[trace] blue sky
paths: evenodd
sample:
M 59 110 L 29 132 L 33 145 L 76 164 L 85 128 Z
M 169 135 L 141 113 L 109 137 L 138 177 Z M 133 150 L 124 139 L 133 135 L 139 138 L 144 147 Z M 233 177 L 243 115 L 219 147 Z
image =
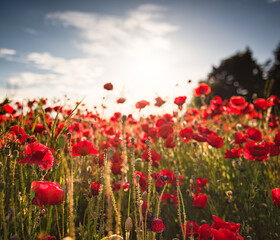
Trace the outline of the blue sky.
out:
M 98 1 L 81 0 L 17 1 L 2 1 L 0 11 L 0 87 L 1 97 L 10 96 L 17 98 L 36 97 L 41 96 L 61 98 L 65 93 L 72 98 L 79 99 L 86 97 L 87 101 L 97 105 L 105 94 L 103 84 L 111 81 L 115 87 L 108 100 L 113 101 L 119 97 L 128 97 L 127 106 L 132 106 L 137 101 L 144 99 L 151 101 L 158 95 L 170 101 L 175 97 L 181 95 L 190 95 L 198 80 L 206 77 L 213 65 L 218 65 L 221 60 L 249 46 L 258 62 L 263 63 L 273 56 L 273 52 L 280 40 L 280 1 L 274 0 L 159 0 L 152 1 L 136 0 L 103 0 Z M 194 83 L 187 85 L 187 79 L 192 79 Z

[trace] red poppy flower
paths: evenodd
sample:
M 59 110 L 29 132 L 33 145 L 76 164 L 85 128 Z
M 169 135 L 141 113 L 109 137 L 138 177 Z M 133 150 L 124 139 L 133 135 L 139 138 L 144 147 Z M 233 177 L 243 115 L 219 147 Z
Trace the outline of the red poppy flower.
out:
M 224 143 L 222 138 L 218 136 L 215 135 L 215 134 L 211 134 L 207 136 L 206 139 L 209 144 L 213 147 L 217 148 L 218 149 L 223 147 Z
M 193 133 L 192 138 L 192 139 L 197 141 L 200 142 L 206 142 L 207 140 L 205 137 L 197 133 Z
M 280 146 L 280 132 L 278 132 L 275 136 L 274 140 L 275 144 L 275 145 Z
M 117 181 L 119 182 L 115 182 L 113 185 L 112 189 L 114 192 L 118 192 L 121 188 L 121 181 Z M 123 191 L 128 191 L 130 185 L 128 184 L 130 183 L 124 182 L 123 183 Z
M 193 131 L 192 128 L 183 128 L 185 129 L 181 129 L 179 133 L 180 137 L 184 138 L 184 142 L 187 142 L 191 140 L 193 135 Z
M 246 102 L 246 101 L 243 97 L 239 96 L 232 96 L 230 99 L 230 104 L 229 102 L 230 107 L 234 110 L 240 111 L 244 109 L 248 106 L 248 102 Z
M 176 145 L 174 139 L 175 138 L 171 135 L 169 135 L 166 139 L 163 145 L 164 147 L 169 148 L 174 148 Z
M 174 101 L 174 103 L 180 107 L 181 106 L 184 104 L 187 98 L 186 96 L 178 96 L 180 97 L 176 97 Z
M 12 114 L 14 110 L 9 104 L 5 104 L 4 107 L 5 112 L 9 114 Z
M 220 228 L 219 230 L 213 229 L 211 229 L 211 233 L 213 237 L 213 240 L 234 240 L 241 239 L 236 237 L 238 237 L 237 233 L 236 233 L 224 228 Z
M 93 143 L 87 140 L 83 140 L 85 141 L 81 141 L 72 146 L 72 156 L 84 156 L 92 154 L 96 155 L 98 152 L 97 150 L 93 148 Z
M 272 197 L 273 203 L 275 206 L 280 208 L 280 189 L 278 188 L 276 188 L 272 190 Z
M 47 170 L 51 168 L 53 166 L 54 158 L 52 153 L 47 146 L 44 145 L 39 143 L 34 142 L 25 146 L 25 151 L 26 157 L 20 160 L 19 163 L 20 164 L 26 163 L 29 164 L 33 163 L 38 164 L 43 169 Z
M 159 171 L 158 171 L 156 175 L 152 176 L 154 175 L 151 176 L 155 179 L 162 179 L 160 180 L 165 181 L 170 184 L 171 182 L 172 184 L 173 176 L 172 172 L 168 169 L 164 169 Z
M 151 137 L 153 139 L 157 138 L 157 129 L 155 128 L 150 128 L 148 131 L 147 135 L 149 136 L 147 137 Z
M 208 224 L 201 224 L 203 225 L 199 226 L 199 239 L 197 240 L 210 240 L 211 236 L 210 227 Z
M 38 123 L 37 122 L 34 129 L 34 133 L 42 133 L 40 132 L 44 131 L 44 126 L 42 124 Z M 30 129 L 32 129 L 34 125 L 33 123 L 30 127 Z
M 51 205 L 56 205 L 60 204 L 63 200 L 63 191 L 59 184 L 56 182 L 33 181 L 31 185 L 31 190 L 35 192 L 35 196 L 32 200 L 32 204 L 37 205 L 40 207 L 44 205 L 48 206 Z
M 217 229 L 217 230 L 221 228 L 224 228 L 229 230 L 233 232 L 238 232 L 240 227 L 240 224 L 238 224 L 231 222 L 226 222 L 221 219 L 218 217 L 214 215 L 212 217 L 214 221 L 214 222 L 211 227 L 212 228 Z
M 148 105 L 150 105 L 150 103 L 149 102 L 145 100 L 140 100 L 142 101 L 137 102 L 135 106 L 136 106 L 136 108 L 140 110 L 144 108 Z
M 250 141 L 246 143 L 244 147 L 244 158 L 250 161 L 254 161 L 255 160 L 263 162 L 264 161 L 268 159 L 269 151 L 270 151 L 269 144 L 266 144 L 268 143 L 264 141 L 258 144 L 258 143 L 254 141 Z
M 267 100 L 263 98 L 259 98 L 255 100 L 254 103 L 256 107 L 262 110 L 266 110 L 270 105 L 269 102 L 265 101 Z
M 137 171 L 135 171 L 134 178 L 134 184 L 137 185 L 137 179 L 139 178 L 138 182 L 139 182 L 140 187 L 143 192 L 147 189 L 148 183 L 148 179 L 147 175 L 144 174 L 144 173 Z
M 107 91 L 113 90 L 113 86 L 112 83 L 108 83 L 104 84 L 104 89 L 109 90 Z
M 207 202 L 209 195 L 205 195 L 202 193 L 197 194 L 199 195 L 194 195 L 193 203 L 193 207 L 199 208 L 201 209 L 206 207 L 207 203 Z
M 25 135 L 25 131 L 24 130 L 21 126 L 15 125 L 16 126 L 12 126 L 10 129 L 10 132 L 18 136 L 19 135 L 24 136 Z
M 271 157 L 278 156 L 280 153 L 280 146 L 278 146 L 273 142 L 267 142 L 269 146 L 269 156 Z
M 240 132 L 239 131 L 236 135 L 234 142 L 236 144 L 240 145 L 246 142 L 248 137 L 247 133 L 246 135 L 245 133 L 244 135 Z
M 151 154 L 152 164 L 154 167 L 158 167 L 160 162 L 161 162 L 161 155 L 156 152 L 158 151 L 154 150 L 151 150 Z M 145 161 L 149 162 L 149 153 L 147 148 L 142 154 L 141 156 Z
M 167 124 L 160 126 L 158 129 L 158 135 L 163 138 L 167 138 L 168 136 L 174 132 L 174 130 L 172 126 L 168 124 Z
M 261 131 L 255 128 L 251 127 L 247 129 L 246 132 L 247 136 L 251 139 L 255 141 L 257 141 L 257 142 L 262 140 L 263 136 Z
M 191 236 L 191 233 L 193 233 L 193 236 L 196 237 L 199 235 L 198 230 L 198 226 L 196 222 L 188 221 L 184 227 L 184 225 L 183 223 L 183 228 L 186 233 L 186 236 L 189 237 Z M 191 226 L 192 223 L 192 228 Z
M 194 95 L 197 97 L 201 96 L 203 93 L 203 95 L 207 95 L 211 92 L 211 88 L 205 83 L 200 83 L 198 87 L 194 90 Z
M 229 150 L 227 148 L 225 155 L 225 159 L 228 159 L 239 158 L 241 154 L 242 149 L 240 148 L 236 148 Z
M 160 233 L 164 231 L 165 229 L 165 227 L 161 219 L 154 219 L 152 222 L 152 230 L 153 232 Z
M 201 187 L 203 187 L 207 184 L 208 180 L 207 178 L 203 179 L 200 177 L 196 179 L 196 183 Z
M 114 152 L 114 153 L 111 160 L 112 166 L 111 164 L 111 169 L 112 173 L 116 175 L 120 175 L 121 173 L 122 165 L 124 160 L 123 159 L 121 153 L 118 152 Z
M 154 100 L 156 100 L 156 103 L 154 105 L 158 107 L 160 107 L 167 101 L 165 101 L 160 97 L 158 97 Z
M 167 193 L 163 193 L 162 196 L 161 201 L 171 203 L 175 205 L 179 204 L 178 203 L 177 197 L 174 195 Z
M 93 196 L 95 196 L 99 195 L 100 190 L 101 186 L 102 185 L 98 182 L 95 182 L 91 183 L 91 192 Z
M 126 98 L 119 98 L 118 100 L 117 98 L 117 103 L 120 104 L 124 103 L 126 100 Z

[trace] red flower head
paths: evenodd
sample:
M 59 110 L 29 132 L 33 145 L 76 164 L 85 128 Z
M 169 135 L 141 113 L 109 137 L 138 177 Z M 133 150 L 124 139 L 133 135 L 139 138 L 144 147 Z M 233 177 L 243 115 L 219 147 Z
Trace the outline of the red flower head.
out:
M 211 92 L 211 88 L 205 83 L 201 83 L 194 91 L 194 95 L 197 97 L 201 96 L 203 93 L 203 95 L 207 95 Z
M 232 109 L 238 111 L 240 111 L 244 109 L 248 106 L 248 102 L 246 102 L 246 101 L 243 97 L 239 96 L 233 96 L 230 98 L 230 102 L 229 104 Z
M 198 231 L 198 229 L 199 231 L 198 226 L 196 222 L 188 221 L 185 226 L 183 224 L 183 228 L 186 232 L 186 236 L 189 237 L 191 236 L 192 233 L 194 237 L 197 237 L 199 235 Z
M 255 128 L 251 127 L 247 129 L 246 132 L 247 136 L 251 139 L 255 141 L 257 141 L 257 142 L 262 140 L 263 136 L 261 131 Z
M 263 162 L 264 161 L 268 159 L 269 151 L 270 153 L 270 148 L 268 143 L 264 141 L 259 144 L 256 142 L 254 141 L 250 141 L 246 143 L 244 147 L 244 158 L 250 161 L 254 161 L 255 160 Z
M 152 164 L 154 167 L 158 167 L 160 162 L 161 162 L 161 155 L 156 152 L 158 151 L 154 150 L 151 150 L 151 154 Z M 141 157 L 146 161 L 149 162 L 149 156 L 148 149 L 147 149 L 142 153 Z
M 119 98 L 118 100 L 117 98 L 117 103 L 120 104 L 124 103 L 126 100 L 126 98 Z
M 278 132 L 275 136 L 274 141 L 276 146 L 280 146 L 280 132 Z
M 196 197 L 196 195 L 194 195 L 193 203 L 193 207 L 199 208 L 202 209 L 200 208 L 205 208 L 207 204 L 207 202 L 209 195 L 204 195 L 203 193 L 199 193 Z
M 275 206 L 280 208 L 280 189 L 278 188 L 276 188 L 272 190 L 272 197 L 273 203 Z
M 221 219 L 218 217 L 213 215 L 212 217 L 214 221 L 214 222 L 211 227 L 212 228 L 219 230 L 219 229 L 224 228 L 229 230 L 233 232 L 238 232 L 240 227 L 240 224 L 238 224 L 231 222 L 226 222 Z
M 98 152 L 97 150 L 93 148 L 93 143 L 87 140 L 83 140 L 85 141 L 81 141 L 72 146 L 72 156 L 84 156 L 92 154 L 96 155 Z
M 152 222 L 152 230 L 153 232 L 160 233 L 164 231 L 165 229 L 165 227 L 161 219 L 154 219 Z
M 154 105 L 158 107 L 160 107 L 167 101 L 165 101 L 160 97 L 158 97 L 154 100 L 156 100 L 156 103 Z
M 135 106 L 136 106 L 136 108 L 140 110 L 144 108 L 148 105 L 150 105 L 150 103 L 149 102 L 145 100 L 140 100 L 142 101 L 137 102 Z
M 23 128 L 17 125 L 16 125 L 14 127 L 13 125 L 10 129 L 10 132 L 18 136 L 19 135 L 24 136 L 25 134 L 25 132 Z
M 213 147 L 217 148 L 218 149 L 223 147 L 224 143 L 222 138 L 218 136 L 215 135 L 215 134 L 211 134 L 207 136 L 206 139 L 209 144 Z
M 242 148 L 236 148 L 229 150 L 227 148 L 225 155 L 225 159 L 228 159 L 239 158 L 241 154 Z
M 256 99 L 254 103 L 256 107 L 262 110 L 266 110 L 270 105 L 270 103 L 263 98 L 259 98 L 257 99 Z
M 147 189 L 148 183 L 148 179 L 147 175 L 144 174 L 144 173 L 137 171 L 135 171 L 134 180 L 134 184 L 137 185 L 137 180 L 139 183 L 140 187 L 142 191 L 145 191 Z
M 176 145 L 174 139 L 175 138 L 171 135 L 169 135 L 166 139 L 163 145 L 164 147 L 169 148 L 174 148 Z
M 38 123 L 37 122 L 34 129 L 34 133 L 42 133 L 40 132 L 44 131 L 44 126 L 42 124 Z M 34 125 L 33 123 L 30 127 L 30 129 L 32 129 Z
M 44 205 L 48 206 L 51 205 L 56 205 L 60 204 L 63 200 L 63 191 L 59 184 L 56 182 L 33 181 L 31 185 L 31 190 L 35 192 L 35 196 L 32 200 L 32 204 L 37 205 L 40 207 Z
M 121 188 L 121 181 L 117 181 L 119 182 L 115 182 L 113 185 L 113 188 L 112 188 L 114 192 L 118 192 Z M 123 191 L 128 191 L 130 185 L 128 184 L 130 183 L 124 182 L 123 183 Z
M 207 224 L 201 224 L 203 225 L 199 226 L 199 239 L 197 240 L 210 240 L 211 234 L 210 230 L 210 226 Z
M 174 130 L 172 126 L 168 124 L 163 124 L 165 125 L 161 125 L 158 129 L 158 135 L 163 138 L 167 138 L 168 136 L 174 132 Z
M 104 84 L 104 89 L 109 90 L 107 91 L 113 90 L 113 86 L 112 83 L 108 83 Z
M 184 142 L 187 142 L 191 140 L 193 135 L 193 131 L 192 128 L 186 128 L 182 129 L 179 133 L 180 137 L 184 138 Z
M 161 201 L 165 202 L 172 203 L 175 205 L 179 204 L 178 203 L 178 201 L 176 196 L 168 193 L 163 193 L 162 196 Z
M 95 196 L 99 195 L 100 190 L 101 186 L 102 185 L 98 182 L 95 182 L 91 183 L 91 192 L 93 196 Z
M 52 153 L 47 146 L 44 145 L 39 143 L 33 142 L 27 145 L 26 144 L 25 151 L 26 157 L 20 160 L 19 163 L 20 164 L 26 163 L 29 164 L 33 163 L 38 164 L 43 169 L 47 170 L 51 168 L 53 164 L 54 160 L 53 154 Z
M 180 107 L 184 104 L 187 98 L 186 96 L 178 96 L 180 97 L 176 97 L 174 101 L 174 103 Z
M 242 238 L 238 238 L 238 234 L 229 230 L 224 228 L 220 228 L 219 230 L 213 229 L 211 229 L 211 233 L 213 237 L 213 240 L 235 240 L 240 239 Z
M 14 110 L 9 104 L 5 104 L 4 107 L 5 112 L 9 114 L 12 114 Z

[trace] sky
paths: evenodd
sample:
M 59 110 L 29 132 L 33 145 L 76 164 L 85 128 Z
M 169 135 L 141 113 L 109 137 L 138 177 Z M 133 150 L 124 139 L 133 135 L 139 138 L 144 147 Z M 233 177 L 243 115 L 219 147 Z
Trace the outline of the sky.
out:
M 12 0 L 1 2 L 0 15 L 0 98 L 8 97 L 18 100 L 30 98 L 47 97 L 51 99 L 63 99 L 66 94 L 72 101 L 78 101 L 85 97 L 85 103 L 98 106 L 102 103 L 108 107 L 109 111 L 120 111 L 126 114 L 134 108 L 136 102 L 144 99 L 154 104 L 154 98 L 160 95 L 171 107 L 175 97 L 186 95 L 190 100 L 193 88 L 197 86 L 199 80 L 206 79 L 213 66 L 218 66 L 221 60 L 250 47 L 257 62 L 263 64 L 269 59 L 273 59 L 273 52 L 280 41 L 280 0 L 156 0 L 152 1 L 138 0 L 39 0 Z M 103 85 L 110 81 L 115 87 L 111 93 L 103 89 Z M 128 98 L 122 106 L 116 105 L 116 99 L 121 97 Z M 156 111 L 151 107 L 147 112 Z M 190 78 L 192 83 L 187 83 Z

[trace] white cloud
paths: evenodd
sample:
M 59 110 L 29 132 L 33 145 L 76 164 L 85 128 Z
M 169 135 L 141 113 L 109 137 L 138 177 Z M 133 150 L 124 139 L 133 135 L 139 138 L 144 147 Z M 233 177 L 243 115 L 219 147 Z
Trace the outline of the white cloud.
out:
M 272 3 L 279 2 L 280 0 L 267 0 L 268 3 Z
M 37 31 L 35 29 L 29 28 L 23 28 L 22 30 L 27 33 L 33 35 L 37 35 Z
M 105 56 L 119 53 L 121 51 L 128 51 L 132 50 L 140 45 L 156 49 L 168 49 L 169 45 L 169 41 L 166 36 L 170 33 L 177 31 L 178 27 L 164 22 L 162 21 L 163 17 L 164 8 L 154 5 L 142 5 L 134 11 L 128 12 L 124 18 L 92 13 L 75 12 L 74 11 L 50 13 L 46 15 L 47 19 L 51 20 L 55 23 L 61 23 L 66 27 L 73 27 L 81 31 L 83 41 L 76 44 L 85 52 L 94 55 Z
M 1 48 L 0 51 L 0 58 L 2 58 L 8 61 L 12 61 L 13 60 L 13 56 L 16 55 L 16 50 L 12 49 L 5 48 Z

